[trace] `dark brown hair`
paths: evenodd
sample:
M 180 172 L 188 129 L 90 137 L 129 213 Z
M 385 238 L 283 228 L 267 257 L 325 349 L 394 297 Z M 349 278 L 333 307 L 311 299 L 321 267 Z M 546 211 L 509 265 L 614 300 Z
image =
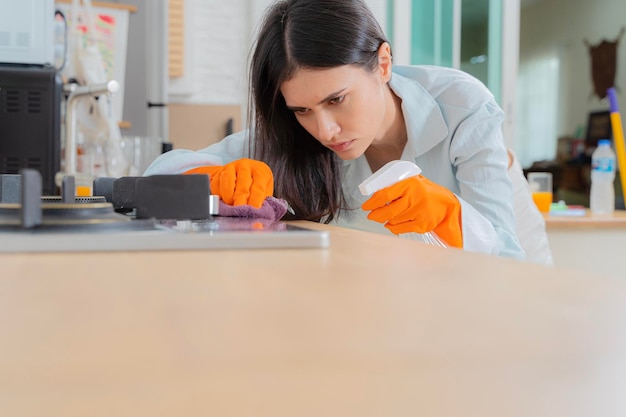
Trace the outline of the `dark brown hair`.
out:
M 281 84 L 291 78 L 298 69 L 323 69 L 347 65 L 353 65 L 371 72 L 376 69 L 378 62 L 377 52 L 381 44 L 387 41 L 377 21 L 363 0 L 281 0 L 270 6 L 266 13 L 256 41 L 250 66 L 250 104 L 249 123 L 255 138 L 251 142 L 254 157 L 267 163 L 273 171 L 275 180 L 275 195 L 288 201 L 296 213 L 292 218 L 320 221 L 324 216 L 329 223 L 345 206 L 341 183 L 341 160 L 329 149 L 323 146 L 299 124 L 292 111 L 288 110 L 280 90 Z

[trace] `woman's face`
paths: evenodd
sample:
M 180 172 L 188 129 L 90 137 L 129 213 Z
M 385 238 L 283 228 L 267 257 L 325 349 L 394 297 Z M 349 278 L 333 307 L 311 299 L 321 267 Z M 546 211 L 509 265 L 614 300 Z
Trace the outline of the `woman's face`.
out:
M 293 112 L 299 123 L 319 142 L 333 151 L 343 160 L 355 159 L 361 156 L 371 144 L 382 139 L 388 128 L 385 116 L 386 108 L 389 104 L 390 89 L 387 84 L 388 78 L 379 71 L 370 73 L 356 66 L 347 65 L 328 69 L 299 69 L 292 78 L 281 85 L 281 91 L 289 110 Z

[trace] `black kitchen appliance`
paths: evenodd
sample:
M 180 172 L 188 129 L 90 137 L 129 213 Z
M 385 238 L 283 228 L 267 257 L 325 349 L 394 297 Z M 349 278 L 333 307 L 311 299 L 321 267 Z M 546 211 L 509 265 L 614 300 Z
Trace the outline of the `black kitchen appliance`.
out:
M 56 195 L 55 175 L 60 169 L 61 145 L 61 118 L 62 82 L 57 70 L 51 65 L 42 65 L 0 64 L 0 174 L 17 174 L 22 167 L 38 170 L 42 177 L 42 190 L 44 195 Z
M 17 175 L 0 174 L 0 253 L 29 252 L 58 252 L 219 249 L 322 248 L 329 246 L 329 232 L 297 227 L 282 221 L 248 217 L 229 217 L 217 215 L 219 203 L 216 195 L 210 195 L 209 184 L 205 175 L 161 175 L 146 177 L 97 178 L 94 182 L 95 195 L 91 197 L 78 197 L 74 195 L 74 177 L 68 175 L 62 180 L 60 196 L 41 195 L 41 177 L 36 170 L 24 169 Z

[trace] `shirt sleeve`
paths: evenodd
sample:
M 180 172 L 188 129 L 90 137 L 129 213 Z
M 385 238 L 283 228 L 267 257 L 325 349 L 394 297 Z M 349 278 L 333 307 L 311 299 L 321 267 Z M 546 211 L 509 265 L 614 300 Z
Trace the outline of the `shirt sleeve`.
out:
M 517 259 L 525 259 L 525 254 L 517 238 L 515 227 L 515 218 L 513 206 L 513 191 L 511 182 L 507 173 L 508 159 L 503 140 L 501 127 L 503 119 L 503 111 L 492 101 L 488 101 L 470 114 L 457 128 L 451 143 L 450 154 L 459 184 L 459 196 L 462 203 L 462 222 L 464 241 L 464 250 L 494 254 Z
M 181 174 L 191 169 L 204 166 L 222 165 L 240 158 L 249 157 L 248 146 L 248 131 L 243 131 L 228 136 L 220 141 L 205 148 L 197 151 L 185 150 L 172 150 L 161 155 L 150 164 L 143 175 L 145 176 L 161 174 Z
M 526 260 L 529 262 L 546 265 L 553 265 L 553 261 L 552 254 L 546 230 L 545 220 L 535 205 L 521 166 L 516 157 L 513 156 L 513 160 L 508 172 L 513 184 L 514 196 L 514 209 L 516 217 L 516 232 L 521 245 L 526 253 Z

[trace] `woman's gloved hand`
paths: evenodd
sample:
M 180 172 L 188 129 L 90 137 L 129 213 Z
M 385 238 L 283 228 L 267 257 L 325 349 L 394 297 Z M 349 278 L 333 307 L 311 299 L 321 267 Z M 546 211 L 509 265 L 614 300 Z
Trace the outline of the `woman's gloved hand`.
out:
M 362 206 L 363 210 L 370 211 L 368 219 L 384 224 L 393 234 L 399 234 L 412 232 L 425 233 L 433 231 L 449 245 L 459 248 L 463 248 L 463 243 L 461 223 L 461 204 L 454 194 L 447 189 L 430 181 L 422 175 L 418 175 L 401 180 L 395 184 L 375 192 Z
M 260 208 L 267 197 L 272 196 L 274 191 L 274 185 L 273 174 L 268 165 L 260 161 L 244 158 L 233 161 L 222 166 L 203 166 L 186 171 L 184 174 L 207 174 L 210 178 L 210 186 L 212 194 L 219 195 L 223 202 L 229 205 L 235 206 L 240 205 L 249 205 L 256 208 Z

